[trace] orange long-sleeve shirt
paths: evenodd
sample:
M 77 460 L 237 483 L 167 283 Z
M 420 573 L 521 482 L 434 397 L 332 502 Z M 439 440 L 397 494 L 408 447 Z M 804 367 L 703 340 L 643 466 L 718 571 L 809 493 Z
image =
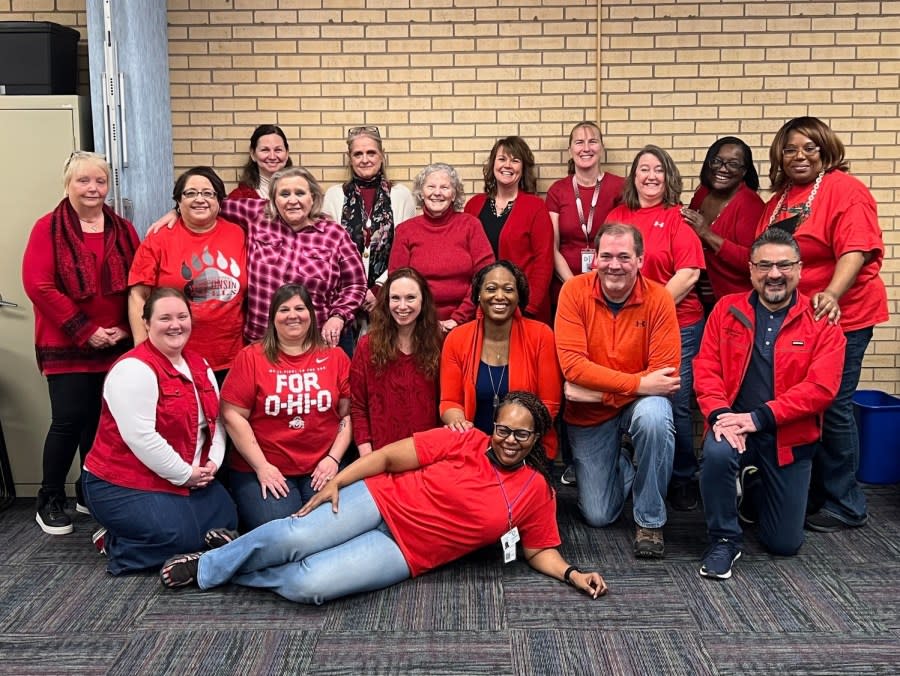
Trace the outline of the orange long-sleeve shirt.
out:
M 602 293 L 597 272 L 574 276 L 565 283 L 560 293 L 555 324 L 557 353 L 565 380 L 604 394 L 602 402 L 592 403 L 566 402 L 565 421 L 577 425 L 596 425 L 611 419 L 624 407 L 636 399 L 641 377 L 660 368 L 680 366 L 680 333 L 673 299 L 664 286 L 646 279 L 639 274 L 634 288 L 624 306 L 614 316 Z

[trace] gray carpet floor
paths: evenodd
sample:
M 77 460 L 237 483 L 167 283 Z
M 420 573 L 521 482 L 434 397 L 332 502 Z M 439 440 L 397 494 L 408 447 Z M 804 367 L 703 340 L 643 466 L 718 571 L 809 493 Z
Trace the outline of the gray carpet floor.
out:
M 720 582 L 701 579 L 697 571 L 705 542 L 702 512 L 672 513 L 666 529 L 667 557 L 662 561 L 635 561 L 631 552 L 633 526 L 629 517 L 604 530 L 589 529 L 578 517 L 573 487 L 560 488 L 560 520 L 565 556 L 574 563 L 601 570 L 610 585 L 610 595 L 594 601 L 517 563 L 503 566 L 498 548 L 482 551 L 443 569 L 383 591 L 345 599 L 320 607 L 299 606 L 266 592 L 229 586 L 212 591 L 162 589 L 155 574 L 113 578 L 105 573 L 105 563 L 90 543 L 93 520 L 79 514 L 72 536 L 45 536 L 34 523 L 34 500 L 19 500 L 0 515 L 0 673 L 7 674 L 406 674 L 843 674 L 900 673 L 900 486 L 867 487 L 871 520 L 866 528 L 834 534 L 809 534 L 799 556 L 782 560 L 763 553 L 751 532 L 732 580 Z

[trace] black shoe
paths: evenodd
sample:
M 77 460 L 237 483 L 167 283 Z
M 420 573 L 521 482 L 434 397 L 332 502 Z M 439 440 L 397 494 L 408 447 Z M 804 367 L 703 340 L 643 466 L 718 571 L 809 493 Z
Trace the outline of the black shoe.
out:
M 576 485 L 577 479 L 575 470 L 574 465 L 568 465 L 565 469 L 560 478 L 560 482 L 564 485 Z
M 39 495 L 36 521 L 40 527 L 45 533 L 53 535 L 65 535 L 73 532 L 73 523 L 65 511 L 65 497 L 57 495 Z
M 737 508 L 739 520 L 747 524 L 754 524 L 758 519 L 758 512 L 755 499 L 751 496 L 758 490 L 761 480 L 757 466 L 751 465 L 747 465 L 741 470 L 738 480 L 738 497 Z
M 828 512 L 821 510 L 814 514 L 807 516 L 804 525 L 807 530 L 825 533 L 831 533 L 846 529 L 857 528 L 865 526 L 868 520 L 867 516 L 859 524 L 852 524 L 842 521 Z
M 224 528 L 215 528 L 206 532 L 204 539 L 206 545 L 209 549 L 213 549 L 221 547 L 232 542 L 241 535 L 236 531 Z
M 75 511 L 81 514 L 90 515 L 90 511 L 86 504 L 83 494 L 81 481 L 80 479 L 75 482 L 75 492 L 76 496 L 75 507 Z
M 678 481 L 671 484 L 668 495 L 670 506 L 677 511 L 692 511 L 698 508 L 700 496 L 698 482 L 693 480 Z

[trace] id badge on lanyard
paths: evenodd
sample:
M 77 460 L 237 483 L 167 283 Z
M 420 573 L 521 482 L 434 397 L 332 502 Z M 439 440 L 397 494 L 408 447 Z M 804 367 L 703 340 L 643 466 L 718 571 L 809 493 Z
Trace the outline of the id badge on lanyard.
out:
M 581 250 L 581 273 L 590 272 L 593 268 L 595 251 L 591 246 L 590 237 L 593 227 L 595 208 L 599 198 L 601 178 L 599 176 L 595 185 L 591 201 L 590 209 L 586 220 L 579 188 L 575 176 L 572 176 L 572 182 L 580 225 L 585 238 L 585 248 Z

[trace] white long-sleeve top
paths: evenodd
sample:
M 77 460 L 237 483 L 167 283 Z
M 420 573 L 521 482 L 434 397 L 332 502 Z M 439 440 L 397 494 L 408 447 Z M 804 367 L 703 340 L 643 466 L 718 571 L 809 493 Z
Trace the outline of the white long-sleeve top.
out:
M 192 466 L 199 465 L 202 449 L 209 431 L 209 426 L 195 389 L 195 396 L 198 409 L 200 427 L 197 438 L 197 443 L 192 464 L 186 463 L 170 444 L 156 429 L 156 413 L 158 398 L 158 383 L 155 373 L 146 363 L 134 358 L 128 358 L 120 361 L 111 369 L 104 383 L 103 395 L 124 442 L 140 461 L 152 471 L 175 485 L 181 486 L 190 479 Z M 215 429 L 208 457 L 219 467 L 222 463 L 225 447 L 224 425 L 218 424 Z M 191 376 L 186 362 L 174 367 L 190 380 Z M 207 377 L 218 394 L 218 386 L 211 368 L 207 370 Z

